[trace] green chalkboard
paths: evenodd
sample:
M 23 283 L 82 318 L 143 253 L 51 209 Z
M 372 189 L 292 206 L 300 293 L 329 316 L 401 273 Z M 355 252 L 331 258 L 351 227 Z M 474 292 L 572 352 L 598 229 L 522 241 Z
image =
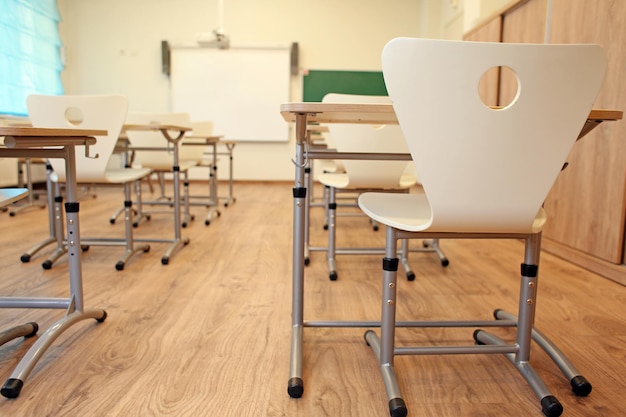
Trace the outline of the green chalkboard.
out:
M 384 96 L 388 95 L 383 77 L 382 72 L 370 71 L 342 71 L 320 70 L 310 70 L 304 74 L 303 81 L 303 102 L 321 102 L 323 97 L 328 93 L 358 94 L 365 95 L 379 95 Z

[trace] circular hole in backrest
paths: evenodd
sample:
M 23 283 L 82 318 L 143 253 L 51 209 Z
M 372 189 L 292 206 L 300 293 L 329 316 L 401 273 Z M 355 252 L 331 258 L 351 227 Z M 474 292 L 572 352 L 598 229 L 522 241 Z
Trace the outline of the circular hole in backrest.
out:
M 479 81 L 478 92 L 482 102 L 488 107 L 494 109 L 504 108 L 512 104 L 515 100 L 517 96 L 519 87 L 519 81 L 517 76 L 513 69 L 507 66 L 494 66 L 484 73 Z
M 83 115 L 82 111 L 78 108 L 74 107 L 70 107 L 66 109 L 65 114 L 65 118 L 69 124 L 73 125 L 74 126 L 79 126 L 83 121 Z

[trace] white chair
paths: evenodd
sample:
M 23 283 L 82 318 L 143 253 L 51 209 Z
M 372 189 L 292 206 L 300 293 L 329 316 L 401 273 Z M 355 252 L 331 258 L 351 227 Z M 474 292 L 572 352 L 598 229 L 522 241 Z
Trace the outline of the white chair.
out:
M 65 95 L 61 96 L 31 95 L 26 99 L 29 117 L 34 127 L 100 129 L 108 131 L 106 136 L 97 137 L 97 143 L 87 151 L 83 146 L 77 147 L 76 158 L 76 175 L 78 183 L 123 186 L 125 195 L 125 239 L 82 238 L 80 242 L 89 245 L 103 245 L 107 246 L 124 245 L 126 250 L 115 266 L 117 270 L 123 270 L 126 263 L 131 256 L 139 251 L 148 252 L 150 248 L 148 244 L 135 245 L 132 230 L 132 210 L 131 185 L 149 175 L 152 170 L 129 168 L 107 169 L 107 165 L 113 151 L 127 114 L 127 101 L 125 97 L 117 95 Z M 65 165 L 62 161 L 51 159 L 53 170 L 52 180 L 57 183 L 65 182 Z M 63 234 L 63 226 L 56 227 L 56 233 Z M 49 269 L 52 264 L 46 261 L 43 268 Z
M 458 354 L 503 353 L 521 373 L 540 400 L 543 414 L 552 417 L 561 415 L 562 407 L 530 365 L 530 344 L 534 339 L 551 357 L 570 381 L 574 393 L 583 396 L 591 392 L 591 386 L 552 343 L 534 328 L 541 231 L 546 219 L 542 204 L 558 175 L 591 109 L 603 78 L 605 59 L 602 49 L 594 45 L 549 45 L 482 43 L 401 38 L 389 42 L 383 50 L 382 61 L 385 81 L 426 195 L 365 193 L 359 197 L 359 206 L 368 216 L 386 226 L 387 239 L 383 270 L 381 337 L 369 330 L 365 336 L 378 360 L 386 388 L 391 416 L 405 416 L 407 412 L 394 371 L 394 356 L 398 354 Z M 435 322 L 436 327 L 508 326 L 516 328 L 516 340 L 511 343 L 483 330 L 476 330 L 473 335 L 476 345 L 398 347 L 395 342 L 396 312 L 397 238 L 499 238 L 522 239 L 526 242 L 522 267 L 518 316 L 498 310 L 494 314 L 496 320 Z M 518 82 L 517 97 L 506 107 L 494 109 L 483 104 L 478 94 L 478 82 L 486 70 L 504 65 L 515 72 Z M 427 327 L 429 323 L 413 322 L 408 326 Z
M 344 172 L 331 172 L 320 174 L 318 179 L 328 190 L 328 235 L 327 258 L 330 280 L 336 280 L 338 276 L 336 269 L 336 254 L 348 254 L 352 255 L 380 253 L 384 252 L 382 248 L 337 248 L 336 235 L 338 217 L 337 208 L 341 206 L 356 206 L 356 204 L 337 203 L 337 192 L 357 194 L 367 191 L 380 191 L 400 193 L 408 193 L 411 187 L 417 183 L 417 177 L 407 172 L 408 161 L 388 160 L 347 159 L 341 161 L 344 168 Z M 408 154 L 408 149 L 400 127 L 396 125 L 379 126 L 360 124 L 329 124 L 328 129 L 337 151 L 343 153 L 385 153 Z M 391 100 L 386 96 L 374 96 L 330 93 L 323 98 L 324 103 L 357 103 L 388 104 Z M 409 280 L 413 280 L 415 276 L 408 263 L 408 246 L 406 241 L 403 241 L 401 261 Z M 439 248 L 438 241 L 434 240 L 433 244 L 414 250 L 436 252 L 443 266 L 449 263 Z
M 148 205 L 172 206 L 172 198 L 167 196 L 165 192 L 165 175 L 173 173 L 173 152 L 160 131 L 140 131 L 130 130 L 126 132 L 133 152 L 132 166 L 150 168 L 158 177 L 161 194 L 156 200 L 148 201 L 142 201 L 141 206 Z M 202 149 L 191 147 L 185 151 L 185 158 L 181 157 L 182 146 L 179 146 L 179 159 L 178 168 L 183 177 L 183 192 L 181 199 L 183 214 L 180 225 L 185 228 L 194 217 L 190 212 L 189 201 L 189 190 L 188 173 L 189 169 L 200 164 L 202 157 Z M 191 126 L 188 113 L 160 113 L 138 112 L 130 111 L 127 117 L 126 124 L 133 125 L 157 124 L 179 126 Z M 157 211 L 147 212 L 142 211 L 138 216 L 137 224 L 143 218 L 149 219 L 150 215 Z M 195 152 L 194 157 L 190 155 Z

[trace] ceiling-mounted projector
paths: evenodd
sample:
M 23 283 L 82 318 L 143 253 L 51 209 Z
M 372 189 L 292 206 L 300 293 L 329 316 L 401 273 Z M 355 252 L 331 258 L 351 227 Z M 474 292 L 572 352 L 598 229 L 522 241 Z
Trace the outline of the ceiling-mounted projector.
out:
M 229 49 L 229 39 L 222 29 L 218 29 L 211 32 L 207 32 L 197 33 L 196 36 L 197 43 L 202 47 L 216 47 L 220 49 Z

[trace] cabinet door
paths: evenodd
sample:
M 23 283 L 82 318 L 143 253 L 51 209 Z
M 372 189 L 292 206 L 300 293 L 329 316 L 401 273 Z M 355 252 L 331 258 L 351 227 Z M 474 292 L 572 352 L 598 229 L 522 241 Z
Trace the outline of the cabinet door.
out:
M 543 43 L 545 29 L 547 0 L 532 0 L 520 4 L 520 5 L 506 12 L 503 17 L 502 42 L 509 43 Z M 512 73 L 502 72 L 499 99 L 500 103 L 510 103 L 513 99 L 517 91 L 517 84 Z
M 569 166 L 562 172 L 545 205 L 550 218 L 544 236 L 617 265 L 623 263 L 626 207 L 626 120 L 604 123 L 578 142 L 568 158 Z M 604 46 L 608 60 L 608 64 L 604 82 L 596 101 L 593 107 L 626 110 L 626 80 L 624 76 L 626 69 L 626 0 L 553 0 L 552 43 L 595 43 Z

